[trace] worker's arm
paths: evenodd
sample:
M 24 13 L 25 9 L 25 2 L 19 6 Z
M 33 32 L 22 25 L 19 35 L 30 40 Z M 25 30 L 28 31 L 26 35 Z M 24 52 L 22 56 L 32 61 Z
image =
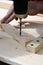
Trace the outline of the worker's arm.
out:
M 29 2 L 28 3 L 28 15 L 37 15 L 38 13 L 43 14 L 43 1 L 31 1 Z

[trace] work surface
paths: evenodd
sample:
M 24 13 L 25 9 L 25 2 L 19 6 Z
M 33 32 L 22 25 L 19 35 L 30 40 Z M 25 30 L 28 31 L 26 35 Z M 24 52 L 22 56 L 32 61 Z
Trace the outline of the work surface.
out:
M 26 50 L 21 44 L 17 43 L 17 41 L 12 38 L 12 36 L 7 33 L 0 30 L 0 60 L 7 63 L 14 65 L 16 62 L 17 64 L 17 65 L 21 64 L 22 65 L 30 65 L 28 64 L 33 65 L 37 65 L 35 64 L 39 65 L 43 65 L 43 49 L 42 49 L 36 54 L 29 52 L 26 51 Z M 29 34 L 29 36 L 32 38 L 30 39 L 34 39 L 43 33 L 43 29 L 42 31 L 43 26 L 41 24 L 40 26 L 34 27 L 34 26 L 31 28 L 32 27 L 28 28 Z M 25 31 L 27 30 L 26 28 Z M 7 25 L 9 25 L 8 23 Z M 6 27 L 5 26 L 5 28 L 6 28 Z M 38 33 L 38 31 L 39 31 L 39 32 Z M 32 37 L 32 35 L 33 35 L 33 36 Z M 37 35 L 37 36 L 36 37 L 36 35 Z
M 12 36 L 8 35 L 7 33 L 1 32 L 0 35 L 4 38 L 1 40 L 1 38 L 0 38 L 0 59 L 1 61 L 14 65 L 14 64 L 17 64 L 17 65 L 43 65 L 43 49 L 40 50 L 37 54 L 35 54 L 30 52 L 27 52 L 26 49 L 23 46 L 16 42 L 15 40 L 12 39 Z M 37 24 L 35 24 L 34 25 L 33 24 L 28 26 L 28 28 L 25 29 L 21 29 L 24 30 L 24 31 L 26 34 L 29 34 L 29 37 L 30 39 L 34 39 L 36 38 L 42 34 L 43 34 L 43 25 L 37 25 Z M 42 17 L 41 18 L 37 16 L 39 21 L 38 22 L 40 21 L 40 24 L 42 22 L 43 23 L 43 20 L 42 19 L 43 19 Z M 13 21 L 13 23 L 12 22 L 9 24 L 14 25 L 15 23 L 14 23 L 15 20 Z M 33 19 L 34 21 L 36 20 L 35 18 L 37 17 L 35 16 L 35 18 L 33 17 Z M 31 22 L 34 22 L 32 21 L 31 17 L 28 18 L 31 19 Z M 40 21 L 41 19 L 42 21 Z M 4 14 L 4 13 L 1 13 Z M 0 16 L 1 19 L 1 16 Z M 27 31 L 29 31 L 27 32 Z M 0 10 L 1 11 L 1 10 Z M 35 20 L 34 19 L 35 19 Z M 40 19 L 40 20 L 39 19 Z M 26 20 L 25 20 L 26 21 Z M 30 20 L 29 20 L 30 21 Z M 4 33 L 4 34 L 3 33 Z M 3 34 L 3 35 L 2 34 Z M 6 42 L 7 41 L 7 42 Z

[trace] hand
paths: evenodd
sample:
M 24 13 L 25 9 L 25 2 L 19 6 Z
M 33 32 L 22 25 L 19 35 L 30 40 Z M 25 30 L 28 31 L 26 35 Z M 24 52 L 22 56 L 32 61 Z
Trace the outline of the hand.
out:
M 6 15 L 1 21 L 1 23 L 8 23 L 14 19 L 18 20 L 18 19 L 15 15 L 14 10 L 14 6 L 12 4 L 11 7 Z
M 35 1 L 28 1 L 28 10 L 25 17 L 23 18 L 25 18 L 29 15 L 33 15 L 31 16 L 36 15 L 39 13 L 43 14 L 43 9 L 42 5 L 43 7 L 43 2 L 37 1 L 39 2 Z M 12 5 L 7 14 L 1 21 L 1 23 L 8 23 L 14 19 L 18 20 L 18 19 L 15 15 L 14 10 L 14 6 Z
M 39 14 L 37 13 L 43 14 L 43 1 L 28 1 L 28 15 L 33 15 L 31 16 L 36 15 Z

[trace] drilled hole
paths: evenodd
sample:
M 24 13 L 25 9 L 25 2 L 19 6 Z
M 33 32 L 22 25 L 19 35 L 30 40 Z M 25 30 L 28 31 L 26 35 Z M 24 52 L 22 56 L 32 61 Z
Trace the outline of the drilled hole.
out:
M 31 46 L 34 46 L 34 44 L 31 44 Z
M 41 41 L 37 40 L 35 41 L 39 42 Z
M 43 37 L 40 38 L 43 39 Z

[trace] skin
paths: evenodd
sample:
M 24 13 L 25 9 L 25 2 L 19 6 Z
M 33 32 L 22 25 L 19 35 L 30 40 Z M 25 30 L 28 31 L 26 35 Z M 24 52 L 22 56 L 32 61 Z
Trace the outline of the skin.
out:
M 28 1 L 28 10 L 25 17 L 24 18 L 28 16 L 26 15 L 32 15 L 33 16 L 39 14 L 37 13 L 43 14 L 43 2 L 41 1 L 36 2 L 38 1 Z M 18 20 L 18 19 L 15 14 L 14 12 L 14 8 L 13 4 L 12 4 L 9 10 L 6 15 L 1 21 L 1 23 L 8 23 L 12 21 L 13 19 Z

